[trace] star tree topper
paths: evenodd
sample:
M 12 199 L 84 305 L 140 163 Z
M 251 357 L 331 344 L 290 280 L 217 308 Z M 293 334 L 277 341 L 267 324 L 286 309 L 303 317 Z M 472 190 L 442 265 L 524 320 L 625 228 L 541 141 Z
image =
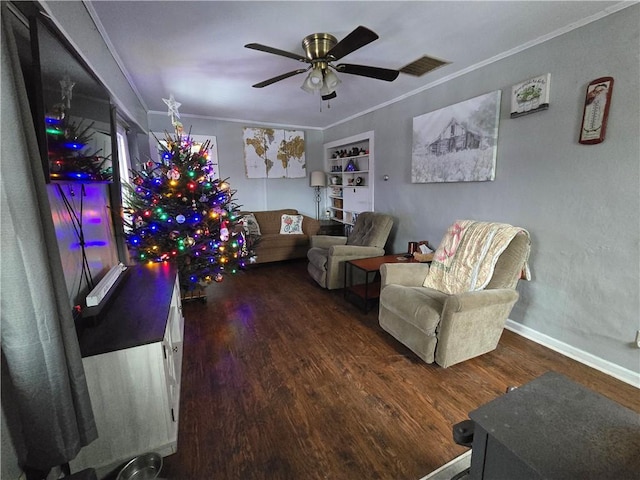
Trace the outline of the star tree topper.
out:
M 177 102 L 174 98 L 173 94 L 171 94 L 169 99 L 163 99 L 164 103 L 168 106 L 168 116 L 170 116 L 172 124 L 175 125 L 180 122 L 177 121 L 180 117 L 178 110 L 182 103 Z
M 70 106 L 72 97 L 72 90 L 75 85 L 75 82 L 72 82 L 69 75 L 65 73 L 65 76 L 59 82 L 61 89 L 61 96 L 63 101 L 66 101 L 66 108 L 70 110 Z

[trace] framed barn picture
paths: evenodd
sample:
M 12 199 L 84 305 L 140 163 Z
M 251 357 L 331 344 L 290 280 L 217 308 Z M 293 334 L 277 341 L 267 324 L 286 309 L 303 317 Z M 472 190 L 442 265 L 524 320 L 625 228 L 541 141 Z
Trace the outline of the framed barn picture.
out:
M 499 116 L 500 110 L 501 90 L 498 90 L 413 118 L 413 138 L 411 183 L 463 182 L 494 181 L 495 175 Z

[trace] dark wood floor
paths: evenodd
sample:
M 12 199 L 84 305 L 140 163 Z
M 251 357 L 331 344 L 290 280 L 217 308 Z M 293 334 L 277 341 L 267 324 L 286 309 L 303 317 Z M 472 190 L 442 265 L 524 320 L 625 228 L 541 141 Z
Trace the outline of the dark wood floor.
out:
M 321 290 L 307 275 L 305 261 L 258 266 L 207 288 L 207 303 L 189 302 L 184 304 L 185 332 L 178 453 L 166 458 L 161 477 L 184 480 L 208 479 L 241 480 L 265 479 L 302 480 L 325 479 L 338 480 L 417 480 L 467 450 L 452 441 L 451 425 L 467 418 L 468 412 L 504 393 L 507 387 L 522 385 L 552 369 L 640 413 L 640 396 L 637 389 L 505 330 L 497 351 L 446 369 L 426 364 L 384 332 L 377 323 L 377 307 L 365 314 L 342 298 L 341 292 Z

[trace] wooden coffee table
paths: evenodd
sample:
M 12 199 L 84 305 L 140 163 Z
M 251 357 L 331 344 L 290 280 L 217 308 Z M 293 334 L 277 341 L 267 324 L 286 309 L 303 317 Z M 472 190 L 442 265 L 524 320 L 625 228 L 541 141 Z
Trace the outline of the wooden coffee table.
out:
M 393 254 L 382 256 L 345 261 L 344 287 L 343 292 L 345 300 L 349 298 L 349 294 L 352 294 L 362 301 L 363 309 L 364 313 L 368 313 L 370 302 L 379 298 L 380 289 L 379 272 L 380 266 L 385 263 L 420 263 L 412 257 L 405 257 L 404 254 Z M 354 269 L 364 272 L 365 279 L 365 283 L 353 285 L 353 277 Z

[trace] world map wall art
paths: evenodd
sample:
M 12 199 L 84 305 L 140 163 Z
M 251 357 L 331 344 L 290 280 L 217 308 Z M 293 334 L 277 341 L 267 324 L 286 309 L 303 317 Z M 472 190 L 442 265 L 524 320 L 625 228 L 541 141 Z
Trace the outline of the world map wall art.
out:
M 412 168 L 411 177 L 412 183 L 459 182 L 493 181 L 495 177 L 499 114 L 500 110 L 501 91 L 498 90 L 413 118 L 413 129 Z
M 244 127 L 243 132 L 245 170 L 247 178 L 302 178 L 307 176 L 306 169 L 304 131 L 275 129 L 271 128 L 258 128 Z

